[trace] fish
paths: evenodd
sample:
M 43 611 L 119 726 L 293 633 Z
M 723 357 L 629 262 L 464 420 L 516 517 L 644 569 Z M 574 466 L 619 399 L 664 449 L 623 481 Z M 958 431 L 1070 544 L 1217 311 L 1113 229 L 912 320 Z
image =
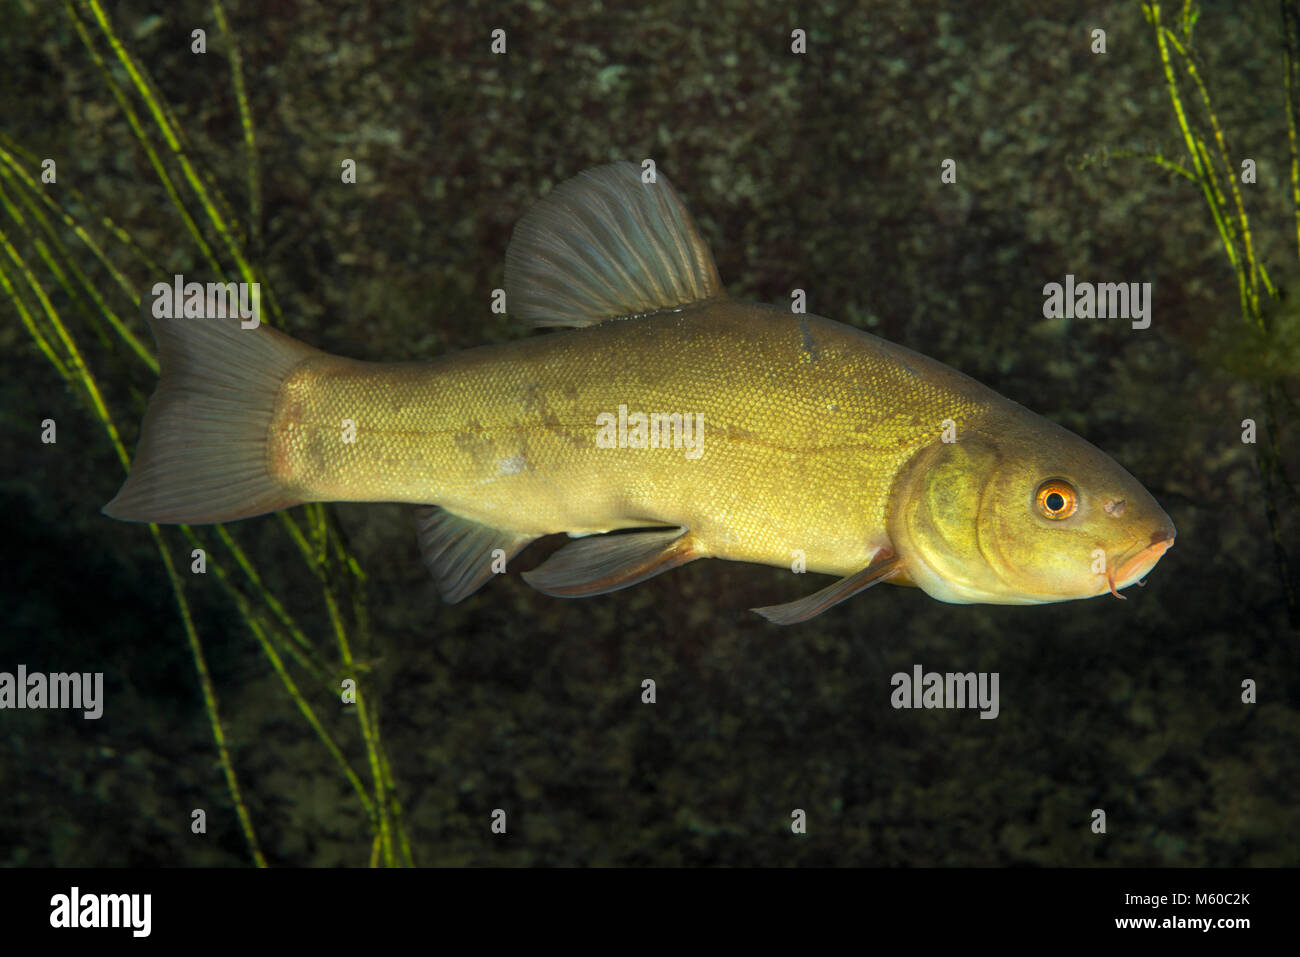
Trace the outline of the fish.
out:
M 620 590 L 692 561 L 713 558 L 833 576 L 836 581 L 801 599 L 752 609 L 778 625 L 806 621 L 879 582 L 912 586 L 945 603 L 1028 605 L 1114 595 L 1145 577 L 1175 541 L 1174 524 L 1143 485 L 1112 458 L 1082 438 L 937 360 L 827 317 L 728 297 L 707 244 L 667 176 L 654 167 L 622 162 L 589 169 L 558 185 L 518 221 L 506 252 L 504 294 L 510 316 L 551 331 L 419 361 L 369 362 L 326 353 L 266 326 L 218 316 L 160 319 L 142 296 L 142 310 L 158 344 L 161 377 L 146 409 L 130 474 L 103 513 L 126 521 L 200 524 L 239 520 L 309 502 L 396 502 L 413 504 L 419 549 L 443 599 L 454 604 L 472 595 L 538 537 L 567 532 L 569 541 L 521 578 L 547 596 L 586 597 Z

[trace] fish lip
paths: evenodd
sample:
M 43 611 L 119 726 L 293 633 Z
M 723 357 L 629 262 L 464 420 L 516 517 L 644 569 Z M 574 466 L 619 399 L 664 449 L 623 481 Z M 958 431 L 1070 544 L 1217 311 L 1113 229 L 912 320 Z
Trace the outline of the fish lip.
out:
M 1147 543 L 1134 546 L 1118 564 L 1108 562 L 1108 569 L 1106 575 L 1106 587 L 1101 589 L 1122 598 L 1118 591 L 1137 581 L 1149 572 L 1168 549 L 1173 546 L 1176 534 L 1172 526 L 1152 533 Z

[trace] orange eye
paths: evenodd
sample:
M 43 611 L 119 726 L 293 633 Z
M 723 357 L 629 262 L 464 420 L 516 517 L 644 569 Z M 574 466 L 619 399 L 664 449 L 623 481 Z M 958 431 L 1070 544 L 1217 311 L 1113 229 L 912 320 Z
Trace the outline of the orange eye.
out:
M 1073 486 L 1061 479 L 1051 479 L 1043 483 L 1038 489 L 1036 495 L 1036 503 L 1042 514 L 1049 519 L 1062 520 L 1074 514 L 1078 506 L 1078 495 Z

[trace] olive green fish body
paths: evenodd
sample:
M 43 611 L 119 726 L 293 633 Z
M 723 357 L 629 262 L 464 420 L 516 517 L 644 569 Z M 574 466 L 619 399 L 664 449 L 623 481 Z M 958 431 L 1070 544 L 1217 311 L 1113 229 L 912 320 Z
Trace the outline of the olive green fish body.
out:
M 507 302 L 511 312 L 537 323 L 573 328 L 420 362 L 370 363 L 329 355 L 265 328 L 247 330 L 224 319 L 149 319 L 159 343 L 162 377 L 146 416 L 132 475 L 106 511 L 115 517 L 153 521 L 225 521 L 309 501 L 390 501 L 420 504 L 420 547 L 446 599 L 456 601 L 480 587 L 499 563 L 539 536 L 564 531 L 577 538 L 524 578 L 544 592 L 569 596 L 608 592 L 696 558 L 713 557 L 845 576 L 808 598 L 760 611 L 779 623 L 802 620 L 881 580 L 916 585 L 944 601 L 1030 603 L 1116 592 L 1147 572 L 1173 540 L 1173 525 L 1136 480 L 1096 448 L 941 363 L 833 320 L 727 299 L 703 240 L 667 180 L 647 182 L 632 164 L 614 164 L 563 183 L 519 223 L 507 255 Z
M 435 502 L 464 517 L 537 536 L 561 531 L 582 534 L 655 524 L 690 528 L 702 551 L 713 557 L 786 566 L 801 551 L 810 570 L 838 574 L 856 571 L 886 542 L 886 518 L 891 488 L 899 469 L 921 447 L 937 440 L 944 419 L 962 430 L 1004 399 L 942 364 L 842 324 L 753 304 L 721 301 L 488 347 L 429 363 L 364 363 L 324 356 L 306 363 L 290 379 L 271 431 L 276 472 L 306 500 Z M 632 412 L 690 415 L 703 422 L 698 459 L 679 448 L 599 448 L 597 417 L 632 405 Z M 339 439 L 344 421 L 356 422 L 356 441 L 345 447 Z

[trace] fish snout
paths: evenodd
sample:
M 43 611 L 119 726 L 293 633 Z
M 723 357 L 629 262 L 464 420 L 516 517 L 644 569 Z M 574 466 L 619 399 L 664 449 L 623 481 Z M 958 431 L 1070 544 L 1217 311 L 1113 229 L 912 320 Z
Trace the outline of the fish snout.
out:
M 1140 539 L 1138 544 L 1121 555 L 1118 562 L 1110 563 L 1106 578 L 1110 592 L 1120 598 L 1118 591 L 1135 582 L 1141 583 L 1141 579 L 1149 573 L 1166 551 L 1173 546 L 1176 534 L 1172 523 L 1167 521 L 1150 534 L 1144 545 Z

